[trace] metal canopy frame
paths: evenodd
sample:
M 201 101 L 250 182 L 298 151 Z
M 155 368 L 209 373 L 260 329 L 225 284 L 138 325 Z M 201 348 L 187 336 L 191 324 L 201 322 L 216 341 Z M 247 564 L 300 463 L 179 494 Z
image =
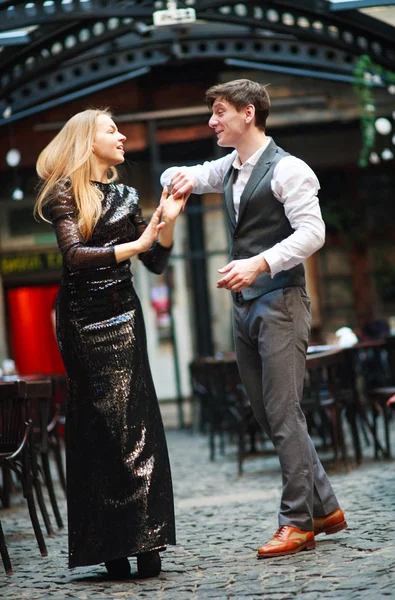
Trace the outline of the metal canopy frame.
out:
M 232 60 L 247 61 L 254 65 L 295 73 L 303 69 L 311 75 L 323 73 L 335 80 L 352 81 L 357 58 L 367 53 L 377 65 L 389 70 L 395 66 L 395 28 L 353 9 L 346 11 L 346 5 L 378 5 L 373 2 L 330 2 L 326 0 L 301 0 L 267 1 L 185 0 L 178 5 L 194 7 L 197 19 L 195 23 L 153 27 L 152 15 L 154 11 L 166 8 L 166 3 L 155 0 L 41 0 L 0 0 L 0 32 L 21 30 L 30 41 L 10 45 L 10 39 L 0 52 L 0 125 L 18 120 L 56 105 L 134 76 L 138 76 L 157 66 L 188 61 L 217 59 L 232 65 Z

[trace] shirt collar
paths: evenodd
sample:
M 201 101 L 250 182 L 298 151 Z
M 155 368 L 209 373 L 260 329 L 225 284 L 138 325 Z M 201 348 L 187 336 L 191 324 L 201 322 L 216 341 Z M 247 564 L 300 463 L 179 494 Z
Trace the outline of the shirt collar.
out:
M 252 155 L 242 164 L 238 154 L 232 164 L 233 168 L 240 170 L 247 165 L 255 166 L 262 154 L 269 144 L 272 138 L 268 137 L 267 141 Z

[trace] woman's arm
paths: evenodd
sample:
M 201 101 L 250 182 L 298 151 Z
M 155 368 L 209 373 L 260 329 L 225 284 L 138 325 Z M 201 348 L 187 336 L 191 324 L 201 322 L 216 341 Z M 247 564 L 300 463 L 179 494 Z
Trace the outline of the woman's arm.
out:
M 167 265 L 170 255 L 172 249 L 172 245 L 169 247 L 162 246 L 159 241 L 153 241 L 152 245 L 145 251 L 137 253 L 138 255 L 138 259 L 142 261 L 145 266 L 152 272 L 156 274 L 162 273 Z M 138 214 L 134 216 L 134 225 L 136 229 L 138 240 L 143 236 L 148 226 L 146 222 L 141 215 L 140 210 Z M 156 210 L 160 209 L 159 206 Z
M 141 253 L 138 257 L 148 269 L 157 274 L 162 273 L 167 265 L 173 245 L 173 238 L 175 222 L 183 206 L 183 198 L 176 200 L 171 195 L 169 196 L 166 188 L 164 188 L 161 198 L 159 206 L 157 210 L 161 210 L 161 216 L 164 227 L 159 232 L 158 239 L 147 252 Z M 147 225 L 141 215 L 141 209 L 134 218 L 134 223 L 138 237 L 145 235 Z
M 107 247 L 91 247 L 86 244 L 80 232 L 78 225 L 78 220 L 71 190 L 65 186 L 58 186 L 56 198 L 49 206 L 49 215 L 55 231 L 59 248 L 63 256 L 64 263 L 70 271 L 114 265 L 149 249 L 154 242 L 159 232 L 165 225 L 160 219 L 162 209 L 160 205 L 154 213 L 150 223 L 144 227 L 144 234 L 134 241 Z

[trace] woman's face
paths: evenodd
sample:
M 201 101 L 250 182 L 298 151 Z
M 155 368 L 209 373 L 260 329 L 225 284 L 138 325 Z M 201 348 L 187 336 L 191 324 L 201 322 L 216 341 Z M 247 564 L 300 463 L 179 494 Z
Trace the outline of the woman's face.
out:
M 92 151 L 95 157 L 99 163 L 107 167 L 111 167 L 124 162 L 124 154 L 123 143 L 127 138 L 119 132 L 114 122 L 108 115 L 100 114 L 97 118 L 97 128 Z

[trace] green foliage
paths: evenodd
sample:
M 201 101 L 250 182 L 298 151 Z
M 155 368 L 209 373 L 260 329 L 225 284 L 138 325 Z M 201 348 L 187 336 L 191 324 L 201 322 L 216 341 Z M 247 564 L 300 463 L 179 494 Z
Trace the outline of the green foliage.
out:
M 353 85 L 357 97 L 361 120 L 362 144 L 358 163 L 360 167 L 365 167 L 368 165 L 370 152 L 374 146 L 376 135 L 375 125 L 376 115 L 376 105 L 373 88 L 377 84 L 379 80 L 389 85 L 395 83 L 395 73 L 387 70 L 373 62 L 370 56 L 366 55 L 361 55 L 356 64 L 354 71 L 354 77 L 355 81 Z

